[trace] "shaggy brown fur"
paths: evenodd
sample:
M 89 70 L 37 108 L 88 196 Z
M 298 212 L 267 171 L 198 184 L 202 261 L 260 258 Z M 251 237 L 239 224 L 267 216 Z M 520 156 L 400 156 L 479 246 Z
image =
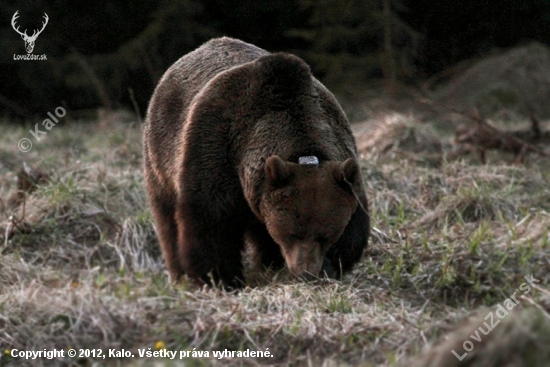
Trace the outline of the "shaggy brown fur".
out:
M 343 111 L 331 93 L 311 75 L 310 68 L 300 59 L 290 54 L 271 54 L 252 45 L 230 38 L 213 39 L 177 61 L 165 74 L 156 89 L 150 103 L 144 135 L 144 159 L 147 187 L 165 260 L 173 281 L 185 274 L 198 282 L 209 283 L 208 273 L 212 271 L 215 280 L 235 288 L 243 283 L 242 255 L 245 239 L 255 248 L 257 260 L 264 265 L 279 268 L 286 264 L 295 275 L 320 274 L 322 270 L 333 277 L 349 270 L 360 259 L 367 244 L 369 225 L 366 200 L 356 156 L 355 143 Z M 318 156 L 320 165 L 301 165 L 297 163 L 301 156 Z

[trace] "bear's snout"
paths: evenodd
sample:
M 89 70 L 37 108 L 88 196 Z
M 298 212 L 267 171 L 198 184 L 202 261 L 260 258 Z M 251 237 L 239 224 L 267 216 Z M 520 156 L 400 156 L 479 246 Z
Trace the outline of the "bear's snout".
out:
M 318 276 L 321 271 L 323 263 L 323 256 L 319 244 L 301 243 L 293 246 L 291 249 L 284 252 L 286 263 L 289 270 L 292 274 L 306 280 L 310 280 Z

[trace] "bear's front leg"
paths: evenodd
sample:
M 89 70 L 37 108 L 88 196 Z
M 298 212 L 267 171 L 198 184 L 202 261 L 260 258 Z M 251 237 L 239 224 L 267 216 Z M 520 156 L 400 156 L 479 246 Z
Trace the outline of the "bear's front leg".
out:
M 171 281 L 178 282 L 183 277 L 184 273 L 178 247 L 178 229 L 175 217 L 175 210 L 173 202 L 171 203 L 162 195 L 153 196 L 151 203 L 155 219 L 156 227 L 163 256 L 169 272 Z
M 178 234 L 175 216 L 176 212 L 175 205 L 175 195 L 171 191 L 162 185 L 152 168 L 150 160 L 150 155 L 146 150 L 144 155 L 146 184 L 155 221 L 158 238 L 162 251 L 170 276 L 171 281 L 176 282 L 180 280 L 184 274 L 178 248 Z
M 333 278 L 339 279 L 345 273 L 351 269 L 353 265 L 360 261 L 365 249 L 367 248 L 369 232 L 370 232 L 370 218 L 367 212 L 367 202 L 365 198 L 361 198 L 360 205 L 352 216 L 342 235 L 339 239 L 329 250 L 323 264 L 323 271 L 326 271 L 327 275 Z
M 276 244 L 268 232 L 264 224 L 255 219 L 251 219 L 250 222 L 252 222 L 247 231 L 247 238 L 252 247 L 252 265 L 253 269 L 258 270 L 272 269 L 272 270 L 277 271 L 284 267 L 285 261 L 281 253 L 280 246 Z
M 319 275 L 319 277 L 337 278 L 337 273 L 334 269 L 330 261 L 330 260 L 325 257 L 323 260 L 323 263 L 321 271 Z
M 213 285 L 208 273 L 212 273 L 215 285 L 221 283 L 224 288 L 234 289 L 241 288 L 244 284 L 242 257 L 242 251 L 244 247 L 244 230 L 243 226 L 236 216 L 230 217 L 215 213 L 203 205 L 194 205 L 187 202 L 180 202 L 177 206 L 178 243 L 182 264 L 186 275 L 200 285 Z

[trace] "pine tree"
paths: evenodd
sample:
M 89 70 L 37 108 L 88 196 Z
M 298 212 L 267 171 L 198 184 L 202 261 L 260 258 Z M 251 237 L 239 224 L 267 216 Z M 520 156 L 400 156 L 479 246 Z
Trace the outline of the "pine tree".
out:
M 303 9 L 310 13 L 309 22 L 305 28 L 292 31 L 292 35 L 308 40 L 310 50 L 302 53 L 303 57 L 312 64 L 315 72 L 330 86 L 334 88 L 353 86 L 365 82 L 371 78 L 383 78 L 391 85 L 398 79 L 403 79 L 413 74 L 413 58 L 420 36 L 398 18 L 393 9 L 401 5 L 395 0 L 367 1 L 363 0 L 300 0 Z

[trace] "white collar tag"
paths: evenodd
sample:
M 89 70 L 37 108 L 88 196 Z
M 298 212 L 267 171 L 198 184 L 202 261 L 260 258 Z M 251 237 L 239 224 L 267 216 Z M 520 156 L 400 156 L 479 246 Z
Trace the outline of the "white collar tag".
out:
M 299 157 L 298 162 L 301 165 L 319 165 L 319 161 L 317 157 L 315 156 L 302 156 L 304 157 Z

